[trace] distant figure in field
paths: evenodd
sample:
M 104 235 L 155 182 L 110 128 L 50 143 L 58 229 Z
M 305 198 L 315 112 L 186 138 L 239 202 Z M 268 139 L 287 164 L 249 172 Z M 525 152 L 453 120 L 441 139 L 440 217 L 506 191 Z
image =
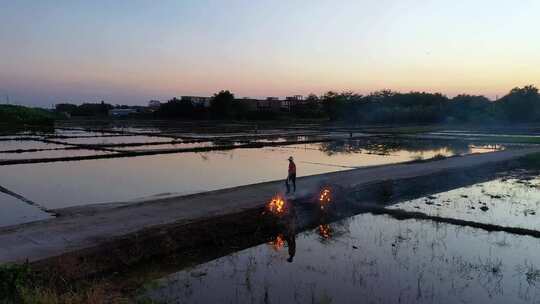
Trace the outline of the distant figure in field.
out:
M 287 195 L 290 191 L 290 187 L 289 182 L 292 182 L 293 188 L 293 192 L 297 191 L 296 190 L 296 166 L 295 164 L 292 156 L 291 156 L 287 159 L 289 160 L 288 175 L 285 183 L 287 188 Z

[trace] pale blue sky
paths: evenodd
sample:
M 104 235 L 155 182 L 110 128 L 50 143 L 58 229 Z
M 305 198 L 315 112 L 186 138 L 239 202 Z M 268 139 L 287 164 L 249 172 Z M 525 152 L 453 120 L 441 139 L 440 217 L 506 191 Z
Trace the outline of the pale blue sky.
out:
M 76 102 L 104 100 L 112 103 L 143 104 L 151 98 L 163 99 L 183 95 L 209 95 L 221 89 L 230 89 L 239 96 L 282 96 L 293 94 L 321 93 L 326 90 L 352 90 L 362 93 L 387 88 L 403 91 L 415 90 L 438 91 L 451 95 L 465 92 L 493 96 L 503 94 L 514 86 L 529 84 L 540 85 L 540 40 L 537 34 L 540 27 L 540 1 L 526 0 L 514 1 L 490 0 L 450 1 L 422 0 L 336 1 L 224 1 L 92 1 L 0 0 L 0 96 L 9 94 L 11 99 L 27 105 L 46 105 L 66 101 Z

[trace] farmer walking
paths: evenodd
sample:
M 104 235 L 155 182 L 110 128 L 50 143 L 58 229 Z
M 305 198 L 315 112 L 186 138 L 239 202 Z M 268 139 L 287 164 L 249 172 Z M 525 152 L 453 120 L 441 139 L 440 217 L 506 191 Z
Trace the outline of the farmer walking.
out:
M 286 185 L 287 191 L 287 195 L 290 191 L 290 186 L 289 182 L 291 182 L 293 186 L 293 192 L 297 191 L 296 190 L 296 166 L 295 164 L 292 156 L 291 156 L 287 159 L 289 160 L 288 175 L 285 183 Z

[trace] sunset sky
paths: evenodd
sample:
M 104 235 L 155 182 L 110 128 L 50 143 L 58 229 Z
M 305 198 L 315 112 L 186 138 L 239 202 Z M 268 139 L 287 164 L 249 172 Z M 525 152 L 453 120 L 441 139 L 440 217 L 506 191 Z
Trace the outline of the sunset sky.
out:
M 123 1 L 0 0 L 0 102 L 4 103 L 6 95 L 19 104 L 46 106 L 60 102 L 106 101 L 115 104 L 145 104 L 150 99 L 165 100 L 174 96 L 189 95 L 208 96 L 221 89 L 229 89 L 239 96 L 257 97 L 315 93 L 320 94 L 328 90 L 352 90 L 363 94 L 386 88 L 402 91 L 438 91 L 451 96 L 461 93 L 484 94 L 491 98 L 508 92 L 512 87 L 530 84 L 540 85 L 540 0 L 463 0 L 447 1 L 402 0 L 298 1 L 229 0 Z

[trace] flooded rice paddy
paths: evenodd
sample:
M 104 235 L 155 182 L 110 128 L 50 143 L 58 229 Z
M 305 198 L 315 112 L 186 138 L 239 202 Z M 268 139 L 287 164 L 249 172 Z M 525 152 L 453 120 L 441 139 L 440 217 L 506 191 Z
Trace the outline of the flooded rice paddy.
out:
M 76 161 L 65 161 L 1 166 L 0 185 L 41 204 L 47 208 L 53 209 L 99 203 L 116 202 L 125 202 L 165 194 L 188 194 L 282 179 L 286 177 L 287 159 L 291 155 L 296 159 L 299 177 L 375 165 L 380 165 L 432 158 L 436 156 L 447 156 L 495 151 L 504 148 L 499 146 L 485 146 L 479 147 L 467 144 L 451 145 L 445 143 L 431 144 L 419 143 L 405 144 L 397 142 L 376 142 L 361 140 L 340 140 L 335 141 L 263 147 L 259 148 L 240 148 L 218 151 L 175 153 Z M 7 159 L 34 158 L 46 158 L 58 156 L 100 155 L 125 152 L 170 150 L 171 148 L 212 147 L 220 145 L 215 142 L 180 143 L 175 144 L 119 147 L 107 146 L 107 151 L 83 149 L 77 150 L 60 150 L 0 154 Z M 102 140 L 121 140 L 120 144 L 125 143 L 123 137 L 114 137 L 108 138 L 98 137 L 90 139 L 96 143 Z M 140 142 L 140 136 L 128 136 L 124 139 L 136 138 Z M 88 138 L 76 138 L 85 144 Z M 70 139 L 65 141 L 74 144 Z
M 10 152 L 17 152 L 17 150 L 33 150 L 52 149 L 67 148 L 69 145 L 61 144 L 56 144 L 44 142 L 36 140 L 0 140 L 0 153 L 12 151 Z
M 165 303 L 423 303 L 536 303 L 540 300 L 540 258 L 537 253 L 540 248 L 539 240 L 529 237 L 512 235 L 500 232 L 492 233 L 467 227 L 463 227 L 429 221 L 407 220 L 400 221 L 383 215 L 362 214 L 298 234 L 293 238 L 276 237 L 266 244 L 259 245 L 204 264 L 180 271 L 155 282 L 142 292 L 143 297 Z
M 62 139 L 61 141 L 72 145 L 94 145 L 117 144 L 142 143 L 157 142 L 169 142 L 174 141 L 174 138 L 167 137 L 151 136 L 131 135 L 133 136 L 110 136 L 88 137 L 83 137 Z
M 540 219 L 536 214 L 540 205 L 540 177 L 529 172 L 515 171 L 494 180 L 465 187 L 419 199 L 396 204 L 390 208 L 414 212 L 421 212 L 431 216 L 466 220 L 509 227 L 515 227 L 535 230 L 540 228 Z
M 75 157 L 82 156 L 103 155 L 107 154 L 111 154 L 113 152 L 85 149 L 63 149 L 47 149 L 38 151 L 24 152 L 0 152 L 0 160 L 17 160 L 46 159 Z
M 36 207 L 32 206 L 21 200 L 7 194 L 0 192 L 0 203 L 2 210 L 0 213 L 0 220 L 1 226 L 8 226 L 17 224 L 26 223 L 49 218 L 52 218 L 52 216 Z
M 533 236 L 480 228 L 467 222 L 537 231 L 540 224 L 537 213 L 540 202 L 540 179 L 536 171 L 514 170 L 500 175 L 492 180 L 386 206 L 380 206 L 382 214 L 365 213 L 331 222 L 321 221 L 317 228 L 297 233 L 277 234 L 258 245 L 187 269 L 178 269 L 140 290 L 140 297 L 167 303 L 415 303 L 540 303 L 540 242 Z M 517 147 L 509 145 L 488 144 L 471 141 L 418 140 L 361 133 L 271 129 L 245 133 L 235 125 L 228 131 L 196 132 L 178 127 L 103 127 L 92 129 L 64 128 L 46 132 L 5 135 L 0 142 L 0 160 L 36 160 L 36 163 L 16 163 L 0 166 L 0 227 L 53 218 L 53 213 L 46 210 L 111 202 L 131 202 L 168 195 L 181 195 L 284 179 L 289 155 L 295 158 L 299 177 L 364 167 L 503 150 Z M 412 214 L 407 220 L 393 215 L 392 210 Z M 77 156 L 99 156 L 95 159 L 73 160 Z M 445 218 L 464 220 L 461 224 L 445 222 Z M 439 135 L 466 136 L 458 131 Z M 415 218 L 413 214 L 424 214 L 430 218 Z M 195 148 L 198 152 L 180 151 Z

